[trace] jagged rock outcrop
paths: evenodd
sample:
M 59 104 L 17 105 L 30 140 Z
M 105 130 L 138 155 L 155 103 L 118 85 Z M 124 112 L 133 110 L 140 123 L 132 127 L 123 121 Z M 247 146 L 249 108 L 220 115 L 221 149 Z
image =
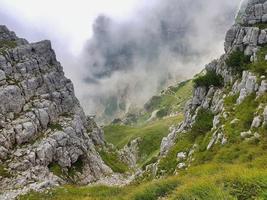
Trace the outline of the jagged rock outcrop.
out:
M 139 159 L 139 147 L 140 143 L 142 140 L 141 138 L 137 138 L 129 142 L 129 144 L 125 145 L 124 148 L 119 151 L 119 155 L 120 159 L 121 160 L 125 163 L 130 167 L 132 168 L 136 168 L 138 159 Z
M 225 120 L 229 117 L 224 108 L 224 100 L 227 96 L 238 95 L 236 105 L 241 104 L 248 95 L 255 93 L 257 98 L 267 93 L 266 85 L 267 81 L 265 76 L 258 77 L 250 71 L 244 71 L 240 80 L 231 69 L 227 66 L 226 61 L 229 57 L 231 53 L 237 50 L 243 51 L 245 55 L 251 56 L 251 62 L 257 62 L 257 52 L 261 49 L 263 45 L 267 44 L 267 30 L 257 27 L 257 23 L 263 23 L 267 22 L 267 0 L 249 0 L 245 12 L 242 16 L 241 23 L 233 25 L 227 33 L 225 40 L 225 54 L 218 59 L 213 61 L 206 66 L 206 71 L 215 71 L 217 74 L 223 76 L 225 87 L 231 85 L 232 87 L 231 92 L 226 92 L 225 90 L 212 86 L 208 88 L 202 87 L 196 87 L 193 94 L 192 100 L 189 101 L 185 109 L 185 118 L 182 124 L 175 128 L 172 128 L 169 135 L 162 140 L 160 155 L 165 156 L 173 145 L 178 138 L 179 140 L 179 135 L 185 133 L 190 130 L 195 122 L 195 119 L 200 109 L 209 109 L 214 115 L 212 134 L 207 150 L 211 149 L 213 145 L 218 144 L 223 145 L 227 143 L 228 139 L 224 129 L 224 125 L 221 124 L 221 120 Z M 267 117 L 267 109 L 261 108 L 257 110 L 264 110 L 263 113 L 256 112 L 254 119 L 251 125 L 251 129 L 246 132 L 240 133 L 242 138 L 252 136 L 255 138 L 259 138 L 259 134 L 257 132 L 253 132 L 253 129 L 258 128 L 267 123 L 266 121 Z M 239 119 L 235 119 L 230 123 L 233 124 L 237 123 Z
M 0 199 L 10 199 L 18 193 L 25 192 L 29 189 L 38 189 L 38 183 L 43 187 L 60 184 L 64 181 L 49 170 L 49 165 L 54 163 L 67 170 L 71 168 L 76 162 L 81 161 L 83 164 L 83 169 L 76 177 L 77 182 L 84 183 L 90 183 L 112 172 L 110 168 L 105 165 L 95 148 L 95 145 L 104 145 L 103 132 L 95 124 L 92 119 L 87 119 L 74 93 L 74 89 L 71 81 L 65 77 L 62 67 L 56 59 L 56 55 L 52 49 L 50 41 L 43 41 L 31 44 L 25 40 L 18 37 L 4 26 L 0 26 L 0 141 L 0 165 L 5 167 L 10 175 L 9 177 L 0 177 L 0 191 L 6 191 L 16 188 L 16 192 L 0 195 Z
M 242 23 L 245 25 L 252 25 L 256 23 L 260 23 L 263 22 L 263 23 L 267 22 L 267 4 L 265 0 L 252 0 L 248 1 L 244 16 L 242 18 Z

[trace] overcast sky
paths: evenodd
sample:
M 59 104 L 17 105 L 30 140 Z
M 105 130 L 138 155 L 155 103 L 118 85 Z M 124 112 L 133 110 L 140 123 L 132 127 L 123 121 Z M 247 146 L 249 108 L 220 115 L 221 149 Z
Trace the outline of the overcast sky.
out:
M 131 14 L 140 4 L 144 0 L 75 0 L 0 0 L 0 23 L 5 24 L 12 29 L 19 35 L 33 41 L 43 39 L 50 39 L 56 43 L 56 49 L 62 43 L 74 54 L 79 54 L 85 42 L 92 35 L 92 31 L 91 27 L 94 20 L 99 14 L 104 13 L 119 20 L 125 20 L 132 15 Z

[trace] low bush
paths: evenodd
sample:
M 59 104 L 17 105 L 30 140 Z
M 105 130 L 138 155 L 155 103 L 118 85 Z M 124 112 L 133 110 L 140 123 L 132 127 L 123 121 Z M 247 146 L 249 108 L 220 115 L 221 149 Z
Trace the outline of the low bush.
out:
M 15 48 L 17 45 L 16 41 L 8 40 L 1 40 L 0 43 L 0 49 L 2 49 Z
M 232 69 L 233 72 L 238 74 L 242 74 L 242 71 L 248 69 L 248 65 L 250 62 L 250 56 L 245 56 L 243 51 L 237 50 L 233 52 L 232 52 L 226 61 L 227 66 L 231 69 Z
M 267 46 L 263 46 L 257 53 L 257 61 L 254 62 L 249 65 L 249 68 L 255 73 L 261 75 L 259 76 L 263 75 L 267 75 L 267 60 L 266 62 L 265 57 L 267 53 Z
M 0 177 L 8 178 L 12 176 L 11 175 L 6 169 L 4 166 L 0 164 Z
M 158 111 L 156 115 L 158 119 L 159 118 L 162 118 L 168 115 L 169 110 L 167 109 L 169 108 L 162 108 L 162 109 Z
M 58 131 L 63 131 L 63 128 L 60 124 L 56 123 L 52 123 L 48 125 L 48 129 L 49 128 L 53 131 L 57 130 Z
M 223 87 L 224 83 L 223 78 L 221 75 L 216 74 L 216 72 L 214 71 L 207 71 L 206 75 L 200 76 L 194 79 L 194 83 L 195 87 L 205 87 L 209 88 L 211 86 L 219 87 Z
M 191 131 L 191 135 L 192 139 L 195 139 L 199 136 L 204 135 L 210 131 L 213 126 L 213 120 L 214 116 L 211 111 L 210 111 L 206 109 L 200 109 L 197 114 L 197 116 L 194 124 Z

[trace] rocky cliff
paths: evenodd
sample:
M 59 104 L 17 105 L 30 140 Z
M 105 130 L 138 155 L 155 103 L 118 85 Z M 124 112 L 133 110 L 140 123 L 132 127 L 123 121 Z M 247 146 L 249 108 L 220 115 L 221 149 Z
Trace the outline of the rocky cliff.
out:
M 26 192 L 31 189 L 37 190 L 67 182 L 70 178 L 77 183 L 89 183 L 95 181 L 112 172 L 110 168 L 106 166 L 97 152 L 95 147 L 100 146 L 105 144 L 102 130 L 97 127 L 91 118 L 86 117 L 75 95 L 72 82 L 64 76 L 63 68 L 57 60 L 54 51 L 52 50 L 50 41 L 43 41 L 30 44 L 26 40 L 18 38 L 15 33 L 10 31 L 4 26 L 0 26 L 0 144 L 0 191 L 4 191 L 2 195 L 0 194 L 0 199 L 10 199 L 20 193 Z
M 195 85 L 193 97 L 187 104 L 185 111 L 185 119 L 177 128 L 172 128 L 170 134 L 162 140 L 159 161 L 151 166 L 155 169 L 162 164 L 159 163 L 166 161 L 166 158 L 170 159 L 170 151 L 174 151 L 174 147 L 185 135 L 189 135 L 193 137 L 193 142 L 190 148 L 186 148 L 180 152 L 176 152 L 177 157 L 175 171 L 189 167 L 196 158 L 193 154 L 200 151 L 199 155 L 209 151 L 216 146 L 222 147 L 227 144 L 230 145 L 236 144 L 240 141 L 264 141 L 264 134 L 266 134 L 267 114 L 267 103 L 266 99 L 267 85 L 266 73 L 267 69 L 267 53 L 266 49 L 267 39 L 267 0 L 249 0 L 240 22 L 233 25 L 226 35 L 225 44 L 225 54 L 218 59 L 213 61 L 206 66 L 206 75 L 195 81 Z M 210 117 L 210 128 L 208 122 L 203 127 L 199 126 L 201 117 L 208 121 Z M 222 80 L 221 85 L 214 81 L 215 77 Z M 215 73 L 214 77 L 207 75 Z M 206 131 L 200 132 L 202 127 Z

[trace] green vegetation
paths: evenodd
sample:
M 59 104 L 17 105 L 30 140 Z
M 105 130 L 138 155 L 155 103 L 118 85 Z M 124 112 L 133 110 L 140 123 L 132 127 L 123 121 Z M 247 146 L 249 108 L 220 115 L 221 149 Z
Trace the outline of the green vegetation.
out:
M 249 65 L 249 69 L 256 73 L 256 74 L 263 75 L 267 75 L 267 60 L 266 62 L 265 57 L 267 54 L 267 47 L 266 45 L 262 47 L 257 53 L 257 61 L 254 62 Z
M 2 177 L 7 178 L 11 177 L 11 175 L 1 163 L 0 166 L 0 177 Z M 1 178 L 0 179 L 1 181 Z
M 71 116 L 71 114 L 67 112 L 65 112 L 60 115 L 60 116 L 68 118 L 72 117 Z
M 77 161 L 74 163 L 73 164 L 69 169 L 68 167 L 68 176 L 73 178 L 77 172 L 80 172 L 80 174 L 83 170 L 84 165 L 83 160 L 80 156 Z
M 160 199 L 177 200 L 208 200 L 221 199 L 234 200 L 267 199 L 267 157 L 266 153 L 267 147 L 267 127 L 265 126 L 255 130 L 261 135 L 260 140 L 254 139 L 245 140 L 240 137 L 240 133 L 249 130 L 252 121 L 256 112 L 263 114 L 263 108 L 257 111 L 260 104 L 267 105 L 267 96 L 264 95 L 256 99 L 256 94 L 248 95 L 241 104 L 237 105 L 236 101 L 239 95 L 232 96 L 227 96 L 224 100 L 224 111 L 226 116 L 221 116 L 220 123 L 224 125 L 222 128 L 224 135 L 227 139 L 227 143 L 223 145 L 218 143 L 213 145 L 211 149 L 207 151 L 207 146 L 214 132 L 211 130 L 214 116 L 209 110 L 203 109 L 199 110 L 192 128 L 189 132 L 180 135 L 173 146 L 165 157 L 161 158 L 158 167 L 158 176 L 165 177 L 157 180 L 146 179 L 138 180 L 130 185 L 121 188 L 117 187 L 94 186 L 90 187 L 80 187 L 68 185 L 41 193 L 34 192 L 23 196 L 19 199 L 26 200 L 44 199 L 47 200 L 110 200 L 156 200 Z M 173 117 L 135 126 L 135 127 L 130 126 L 112 125 L 105 127 L 106 138 L 108 142 L 114 144 L 117 148 L 121 148 L 132 140 L 138 137 L 143 138 L 140 147 L 140 155 L 139 166 L 144 168 L 148 164 L 156 162 L 159 150 L 161 139 L 168 134 L 168 129 L 172 124 L 176 124 L 182 120 L 182 117 Z M 116 153 L 100 151 L 100 153 L 103 159 L 114 171 L 123 173 L 128 170 L 126 166 L 119 161 Z M 185 160 L 185 164 L 191 164 L 188 169 L 178 171 L 179 175 L 175 176 L 174 173 L 177 169 L 177 153 L 182 152 L 189 153 L 195 143 L 197 145 L 191 161 Z M 162 103 L 162 98 L 156 98 L 151 109 L 152 111 Z M 54 172 L 60 174 L 61 170 L 54 166 Z
M 240 200 L 261 199 L 265 199 L 267 191 L 267 172 L 265 169 L 255 168 L 249 168 L 242 165 L 216 164 L 207 164 L 190 168 L 189 170 L 182 172 L 177 176 L 170 177 L 145 183 L 130 185 L 122 188 L 101 186 L 85 187 L 80 187 L 69 185 L 50 190 L 46 192 L 40 193 L 33 192 L 24 196 L 20 197 L 20 200 L 97 200 L 156 200 L 162 198 L 170 200 L 191 200 L 195 199 L 200 200 L 212 200 L 216 199 L 221 200 L 225 199 L 230 200 Z
M 260 49 L 257 53 L 257 60 L 253 62 L 250 62 L 250 56 L 245 56 L 243 51 L 238 50 L 233 52 L 226 61 L 227 66 L 233 70 L 233 72 L 238 74 L 241 75 L 243 70 L 249 70 L 255 73 L 260 76 L 263 75 L 267 75 L 267 60 L 266 62 L 265 57 L 267 54 L 267 46 L 265 45 L 260 48 Z
M 66 181 L 71 183 L 74 182 L 74 179 L 77 172 L 82 172 L 83 170 L 83 166 L 84 166 L 83 162 L 81 158 L 77 158 L 79 159 L 74 163 L 73 163 L 71 167 L 67 168 L 63 168 L 57 163 L 56 162 L 50 163 L 48 167 L 51 172 L 52 172 L 59 177 L 60 177 Z
M 170 175 L 174 172 L 176 168 L 178 163 L 177 158 L 177 153 L 180 152 L 189 152 L 190 148 L 192 148 L 194 141 L 199 140 L 199 138 L 203 139 L 203 138 L 211 129 L 213 125 L 213 119 L 214 115 L 208 110 L 202 109 L 198 111 L 198 114 L 196 118 L 196 121 L 191 131 L 177 138 L 175 144 L 164 158 L 161 159 L 158 167 L 158 171 L 159 173 L 163 172 Z
M 58 123 L 52 123 L 48 125 L 48 129 L 49 128 L 53 131 L 57 130 L 58 131 L 63 131 L 63 127 Z
M 156 110 L 158 110 L 157 114 L 157 118 L 162 118 L 169 115 L 170 114 L 176 112 L 182 112 L 185 104 L 190 98 L 192 95 L 193 87 L 193 83 L 190 79 L 189 81 L 185 81 L 181 83 L 180 83 L 176 86 L 172 86 L 167 89 L 168 90 L 162 91 L 161 95 L 152 97 L 149 102 L 146 103 L 144 107 L 145 107 L 146 112 L 144 117 L 147 119 L 150 117 L 152 112 Z
M 225 108 L 228 113 L 229 113 L 229 117 L 228 119 L 223 121 L 225 125 L 224 130 L 225 128 L 225 133 L 229 136 L 230 142 L 236 143 L 240 138 L 240 133 L 249 130 L 254 117 L 254 113 L 260 102 L 260 99 L 259 99 L 255 101 L 256 95 L 254 94 L 250 94 L 240 105 L 232 106 L 236 103 L 237 95 L 233 96 L 230 96 L 225 99 Z M 236 123 L 233 123 L 233 120 L 236 120 Z
M 267 28 L 267 24 L 265 23 L 257 23 L 252 26 L 257 27 L 262 30 Z
M 158 167 L 158 172 L 160 175 L 163 171 L 164 174 L 172 175 L 174 172 L 176 168 L 178 163 L 177 158 L 177 153 L 180 152 L 188 152 L 192 146 L 193 145 L 192 142 L 191 138 L 187 135 L 183 135 L 176 140 L 175 144 L 171 149 L 166 156 L 161 159 L 159 164 Z
M 49 163 L 48 169 L 49 167 L 49 170 L 55 174 L 55 175 L 60 177 L 64 177 L 64 174 L 62 169 L 60 165 L 54 162 L 50 164 Z
M 196 119 L 191 131 L 191 134 L 190 134 L 194 140 L 199 136 L 204 135 L 208 132 L 210 131 L 213 126 L 213 120 L 214 116 L 211 111 L 207 110 L 202 108 L 198 111 Z
M 105 163 L 106 164 L 115 172 L 122 173 L 127 173 L 125 172 L 129 171 L 128 166 L 121 161 L 119 160 L 118 156 L 115 151 L 113 152 L 105 151 L 103 150 L 99 152 L 99 153 L 101 157 Z
M 242 71 L 248 69 L 248 66 L 246 65 L 250 64 L 250 56 L 245 56 L 243 51 L 237 50 L 233 52 L 232 52 L 229 57 L 226 61 L 227 66 L 235 73 L 240 74 L 242 74 Z
M 15 48 L 17 46 L 17 42 L 16 41 L 8 40 L 0 40 L 0 49 L 1 49 Z
M 198 77 L 194 79 L 194 83 L 195 87 L 204 87 L 209 88 L 210 86 L 221 87 L 224 85 L 223 77 L 220 75 L 216 74 L 216 72 L 214 71 L 206 71 L 208 72 L 204 75 Z
M 156 121 L 143 125 L 134 127 L 121 125 L 112 125 L 104 127 L 105 136 L 106 140 L 114 145 L 119 149 L 123 148 L 127 144 L 131 141 L 139 137 L 141 138 L 140 147 L 140 158 L 139 163 L 142 165 L 148 161 L 154 156 L 158 154 L 162 138 L 167 135 L 168 135 L 169 131 L 168 130 L 171 125 L 177 124 L 182 121 L 183 117 L 181 115 L 179 116 L 173 117 Z

